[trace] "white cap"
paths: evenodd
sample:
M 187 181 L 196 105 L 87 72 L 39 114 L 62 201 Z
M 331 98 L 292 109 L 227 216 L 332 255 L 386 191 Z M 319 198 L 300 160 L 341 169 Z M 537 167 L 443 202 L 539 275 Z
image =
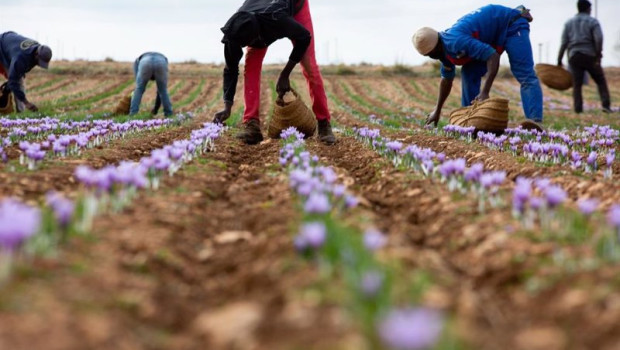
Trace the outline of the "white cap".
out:
M 413 45 L 420 54 L 425 56 L 429 54 L 436 46 L 439 40 L 439 33 L 435 30 L 431 28 L 427 27 L 423 27 L 416 31 L 412 38 Z

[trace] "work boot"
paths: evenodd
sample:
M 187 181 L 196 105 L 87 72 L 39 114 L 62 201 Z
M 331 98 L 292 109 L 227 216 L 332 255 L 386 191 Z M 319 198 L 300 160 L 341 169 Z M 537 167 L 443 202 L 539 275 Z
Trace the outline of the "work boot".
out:
M 520 124 L 523 129 L 526 130 L 535 130 L 539 132 L 543 132 L 545 130 L 544 129 L 541 124 L 538 123 L 531 120 L 526 120 Z
M 236 135 L 236 138 L 240 140 L 249 145 L 254 145 L 259 143 L 263 141 L 263 136 L 260 127 L 260 121 L 256 119 L 252 119 L 244 123 L 243 130 Z
M 333 145 L 336 141 L 336 139 L 332 131 L 330 121 L 326 120 L 319 120 L 318 123 L 318 134 L 319 140 L 323 143 L 327 145 Z

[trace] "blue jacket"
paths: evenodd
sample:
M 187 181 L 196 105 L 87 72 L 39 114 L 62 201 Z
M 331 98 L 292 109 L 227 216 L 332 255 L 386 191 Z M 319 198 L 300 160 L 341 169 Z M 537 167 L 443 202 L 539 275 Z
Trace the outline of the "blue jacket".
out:
M 511 32 L 516 32 L 521 29 L 529 29 L 529 24 L 518 9 L 514 9 L 499 5 L 487 5 L 462 17 L 450 28 L 440 34 L 446 55 L 442 60 L 442 77 L 453 78 L 455 73 L 455 65 L 465 65 L 473 60 L 486 61 L 495 52 L 501 54 L 504 50 L 506 40 Z
M 16 99 L 20 101 L 24 101 L 26 97 L 24 92 L 21 86 L 20 81 L 30 70 L 38 64 L 35 58 L 35 53 L 40 44 L 33 40 L 22 36 L 14 32 L 7 32 L 0 35 L 0 63 L 8 75 L 8 87 L 13 93 Z

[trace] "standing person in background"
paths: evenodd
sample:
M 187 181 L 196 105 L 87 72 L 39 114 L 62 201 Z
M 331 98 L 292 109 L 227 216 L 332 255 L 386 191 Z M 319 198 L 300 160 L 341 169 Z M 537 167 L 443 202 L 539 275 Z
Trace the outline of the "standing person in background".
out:
M 167 117 L 173 115 L 172 106 L 167 88 L 168 80 L 168 60 L 163 54 L 155 52 L 148 52 L 143 54 L 134 61 L 134 73 L 136 81 L 136 86 L 131 99 L 130 112 L 130 116 L 139 112 L 140 104 L 148 81 L 155 80 L 157 87 L 157 95 L 154 108 L 151 114 L 156 115 L 161 105 L 163 104 L 164 113 Z
M 499 69 L 500 57 L 504 50 L 507 52 L 512 73 L 521 85 L 520 91 L 525 116 L 528 120 L 528 127 L 540 128 L 539 124 L 543 119 L 543 96 L 539 80 L 534 70 L 533 54 L 530 39 L 530 23 L 533 19 L 528 10 L 523 5 L 514 9 L 498 5 L 487 5 L 466 15 L 460 19 L 449 29 L 440 33 L 431 28 L 426 27 L 419 30 L 413 35 L 413 43 L 419 54 L 441 61 L 441 80 L 437 105 L 427 118 L 426 123 L 437 125 L 444 104 L 451 91 L 456 72 L 456 65 L 462 65 L 461 77 L 462 81 L 462 106 L 469 106 L 474 100 L 483 101 L 489 98 L 490 91 Z M 481 90 L 481 80 L 486 74 L 487 77 Z
M 22 112 L 24 107 L 31 111 L 38 111 L 38 107 L 27 99 L 24 86 L 24 79 L 26 74 L 37 65 L 47 70 L 52 57 L 52 51 L 48 46 L 42 45 L 35 41 L 22 36 L 14 32 L 7 32 L 0 35 L 0 74 L 8 80 L 8 88 L 14 95 L 18 112 Z
M 588 72 L 597 85 L 602 105 L 602 111 L 606 113 L 611 113 L 611 106 L 610 95 L 604 72 L 601 65 L 603 45 L 603 35 L 600 24 L 597 19 L 591 17 L 591 3 L 586 0 L 579 0 L 577 4 L 578 14 L 566 22 L 562 36 L 562 41 L 558 57 L 558 66 L 562 66 L 562 62 L 564 54 L 568 49 L 569 66 L 574 78 L 573 95 L 574 111 L 577 113 L 583 113 L 583 105 L 582 88 L 584 81 L 585 72 Z
M 301 63 L 302 71 L 307 81 L 313 105 L 313 111 L 318 122 L 318 135 L 321 142 L 330 145 L 336 142 L 330 123 L 331 117 L 328 107 L 322 77 L 315 56 L 312 19 L 308 0 L 246 0 L 239 10 L 222 29 L 224 36 L 226 66 L 224 70 L 224 110 L 217 112 L 213 121 L 222 123 L 231 115 L 239 71 L 238 66 L 243 54 L 242 47 L 248 46 L 245 59 L 244 92 L 245 106 L 243 118 L 244 129 L 237 137 L 247 144 L 256 144 L 263 140 L 259 116 L 261 72 L 263 60 L 267 51 L 267 47 L 277 40 L 286 37 L 293 41 L 294 47 L 286 66 L 281 73 L 277 85 L 277 91 L 280 97 L 290 90 L 290 74 L 297 63 Z

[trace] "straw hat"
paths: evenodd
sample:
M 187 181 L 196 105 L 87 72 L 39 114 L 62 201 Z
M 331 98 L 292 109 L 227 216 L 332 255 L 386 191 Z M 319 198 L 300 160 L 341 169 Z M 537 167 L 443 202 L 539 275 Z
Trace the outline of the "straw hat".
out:
M 429 54 L 436 46 L 438 42 L 439 38 L 439 33 L 435 30 L 429 27 L 424 27 L 419 29 L 418 29 L 412 38 L 413 45 L 420 54 L 425 56 Z

